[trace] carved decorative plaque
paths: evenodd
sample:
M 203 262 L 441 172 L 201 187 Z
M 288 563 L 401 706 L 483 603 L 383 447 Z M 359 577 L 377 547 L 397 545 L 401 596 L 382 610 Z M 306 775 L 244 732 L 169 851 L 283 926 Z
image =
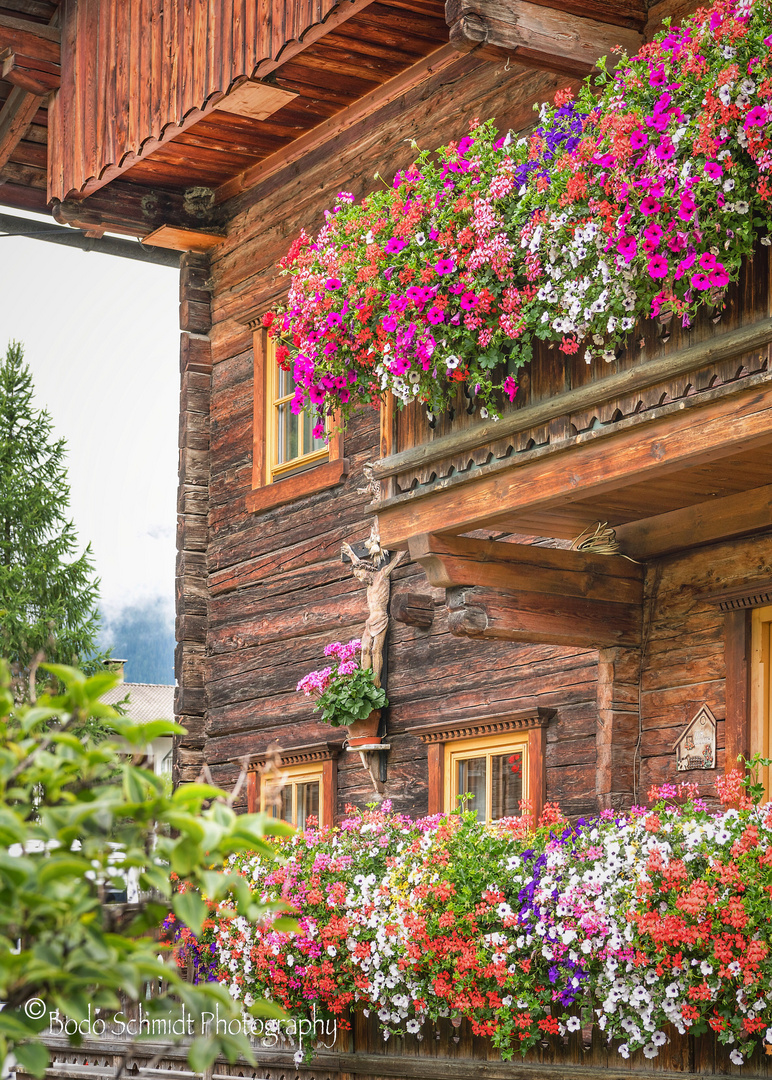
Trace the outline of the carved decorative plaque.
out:
M 702 706 L 676 742 L 675 747 L 677 771 L 704 770 L 714 769 L 716 760 L 716 720 L 708 706 Z

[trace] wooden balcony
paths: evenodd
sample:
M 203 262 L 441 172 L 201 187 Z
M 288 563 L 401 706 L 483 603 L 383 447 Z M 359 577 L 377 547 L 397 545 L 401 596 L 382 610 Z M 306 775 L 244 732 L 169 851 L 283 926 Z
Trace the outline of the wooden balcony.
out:
M 641 560 L 695 545 L 772 527 L 772 377 L 768 366 L 772 339 L 769 248 L 759 247 L 721 311 L 704 311 L 688 332 L 677 321 L 648 321 L 614 363 L 591 365 L 538 342 L 533 361 L 520 372 L 520 391 L 497 422 L 482 419 L 460 389 L 455 409 L 428 426 L 425 407 L 413 405 L 401 412 L 384 410 L 381 457 L 374 468 L 382 490 L 371 508 L 378 515 L 382 540 L 386 547 L 405 547 L 422 534 L 466 534 L 484 529 L 488 536 L 511 534 L 569 540 L 598 520 L 614 526 L 623 553 Z

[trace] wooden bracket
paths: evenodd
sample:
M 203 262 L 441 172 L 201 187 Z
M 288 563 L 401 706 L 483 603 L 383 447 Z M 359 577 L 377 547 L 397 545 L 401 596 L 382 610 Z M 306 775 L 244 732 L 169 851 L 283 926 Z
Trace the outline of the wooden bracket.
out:
M 391 604 L 391 616 L 395 621 L 427 630 L 433 624 L 435 605 L 432 595 L 413 592 L 404 592 L 394 595 Z
M 620 47 L 630 54 L 635 53 L 644 41 L 639 29 L 631 28 L 522 0 L 446 0 L 446 20 L 449 26 L 450 41 L 456 48 L 495 60 L 511 57 L 524 66 L 542 69 L 576 77 L 584 77 L 592 71 L 601 56 L 608 55 Z
M 410 556 L 423 566 L 430 584 L 447 588 L 449 630 L 455 635 L 600 648 L 608 646 L 635 646 L 640 644 L 644 572 L 641 566 L 619 557 L 588 554 L 584 552 L 431 534 L 410 538 Z
M 21 54 L 10 49 L 0 50 L 0 59 L 2 63 L 0 74 L 3 79 L 35 96 L 42 97 L 61 86 L 61 70 L 60 65 Z

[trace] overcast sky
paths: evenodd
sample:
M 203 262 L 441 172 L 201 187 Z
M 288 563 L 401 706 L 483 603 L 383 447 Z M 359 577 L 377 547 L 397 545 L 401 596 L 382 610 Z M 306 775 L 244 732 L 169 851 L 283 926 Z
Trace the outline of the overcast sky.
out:
M 83 545 L 92 543 L 105 611 L 160 596 L 172 607 L 174 588 L 178 403 L 179 385 L 178 272 L 174 269 L 54 245 L 36 239 L 0 237 L 0 349 L 13 339 L 21 341 L 36 384 L 36 404 L 49 410 L 56 434 L 67 439 L 72 516 Z

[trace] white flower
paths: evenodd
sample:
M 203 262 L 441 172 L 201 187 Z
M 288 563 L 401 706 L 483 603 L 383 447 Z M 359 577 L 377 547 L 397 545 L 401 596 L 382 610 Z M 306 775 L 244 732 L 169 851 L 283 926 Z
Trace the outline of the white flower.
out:
M 744 1060 L 743 1056 L 737 1049 L 733 1049 L 730 1053 L 730 1059 L 732 1063 L 739 1066 L 743 1064 Z
M 619 1054 L 625 1059 L 628 1059 L 630 1056 L 630 1051 L 629 1047 L 627 1043 L 622 1043 L 618 1049 Z
M 649 1059 L 657 1057 L 659 1052 L 657 1046 L 653 1042 L 649 1042 L 643 1046 L 643 1053 L 645 1057 Z
M 651 1042 L 656 1046 L 664 1045 L 667 1041 L 667 1037 L 665 1033 L 659 1030 L 654 1032 L 652 1036 Z
M 415 243 L 419 246 L 423 246 L 426 242 L 426 236 L 420 232 L 415 234 L 414 239 Z
M 581 1022 L 579 1018 L 574 1016 L 569 1018 L 566 1022 L 566 1026 L 567 1030 L 573 1032 L 579 1030 L 581 1026 Z

